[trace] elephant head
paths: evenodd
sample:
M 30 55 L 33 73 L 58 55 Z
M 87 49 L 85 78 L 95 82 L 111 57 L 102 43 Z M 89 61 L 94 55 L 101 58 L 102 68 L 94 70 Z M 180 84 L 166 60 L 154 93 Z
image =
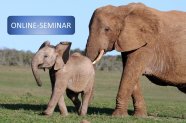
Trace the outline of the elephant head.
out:
M 158 18 L 156 17 L 156 13 L 153 9 L 149 8 L 144 5 L 140 3 L 134 3 L 124 6 L 117 6 L 119 7 L 109 5 L 109 6 L 102 7 L 95 10 L 90 21 L 89 28 L 89 36 L 87 42 L 85 52 L 87 57 L 88 56 L 93 62 L 99 55 L 99 58 L 105 53 L 108 51 L 116 50 L 120 52 L 126 52 L 133 51 L 142 47 L 146 45 L 151 40 L 155 39 L 159 30 L 159 26 L 160 24 Z
M 41 45 L 39 49 L 34 56 L 32 60 L 32 61 L 31 65 L 33 74 L 38 85 L 39 86 L 43 85 L 42 84 L 38 71 L 38 69 L 43 69 L 47 68 L 49 69 L 54 68 L 54 70 L 57 70 L 63 67 L 63 64 L 66 63 L 69 57 L 69 55 L 71 44 L 70 42 L 61 42 L 57 45 L 56 46 L 50 45 L 50 43 L 48 40 Z

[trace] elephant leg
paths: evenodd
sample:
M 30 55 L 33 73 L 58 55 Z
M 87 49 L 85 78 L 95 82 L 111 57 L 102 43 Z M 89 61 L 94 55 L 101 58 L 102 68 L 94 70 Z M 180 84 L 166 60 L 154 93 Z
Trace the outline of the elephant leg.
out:
M 51 89 L 53 94 L 56 78 L 55 80 L 55 71 L 52 69 L 50 69 L 49 72 L 51 84 Z M 51 93 L 51 97 L 52 99 L 52 95 Z
M 140 84 L 139 81 L 138 81 L 134 88 L 133 93 L 132 91 L 132 96 L 134 108 L 135 113 L 134 111 L 134 116 L 138 116 L 142 117 L 147 116 L 147 114 L 145 102 L 143 96 L 141 92 Z
M 51 92 L 50 100 L 51 100 L 54 93 L 54 88 L 56 79 L 55 76 L 55 72 L 52 68 L 51 70 L 50 68 L 49 73 L 51 84 L 51 88 L 52 94 Z M 47 109 L 42 113 L 45 115 L 52 115 L 54 109 L 50 109 L 49 107 L 49 103 L 47 106 Z
M 135 52 L 134 52 L 128 56 L 127 59 L 126 64 L 124 64 L 124 67 L 122 75 L 118 92 L 116 100 L 116 106 L 114 111 L 112 115 L 115 116 L 124 116 L 128 115 L 128 110 L 127 112 L 129 99 L 131 97 L 134 87 L 137 83 L 139 80 L 139 78 L 142 74 L 144 68 L 143 63 L 144 58 L 143 60 L 141 57 L 142 54 L 135 54 Z M 122 58 L 124 58 L 123 55 Z
M 91 98 L 92 90 L 93 89 L 90 90 L 86 92 L 82 92 L 82 96 L 81 94 L 82 98 L 82 104 L 80 110 L 79 115 L 83 116 L 87 114 L 88 107 L 90 98 Z
M 58 107 L 59 105 L 60 112 L 62 116 L 67 116 L 68 114 L 67 108 L 65 104 L 64 97 L 63 95 L 62 95 L 59 100 L 58 103 Z
M 56 106 L 58 101 L 60 101 L 60 106 L 61 104 L 61 103 L 65 103 L 63 98 L 61 101 L 60 98 L 64 93 L 66 89 L 67 84 L 65 83 L 67 82 L 62 79 L 64 78 L 58 78 L 58 80 L 56 80 L 54 90 L 52 94 L 52 96 L 48 104 L 47 108 L 44 112 L 45 115 L 52 115 L 53 112 Z
M 89 100 L 89 105 L 90 105 L 94 97 L 94 87 L 91 91 L 91 94 Z
M 89 106 L 90 105 L 94 97 L 94 89 L 95 85 L 94 80 L 95 82 L 94 78 L 95 80 L 95 76 L 93 76 L 89 83 L 90 83 L 89 86 L 90 84 L 90 89 L 91 93 L 90 91 L 91 94 L 88 102 L 89 102 Z M 92 86 L 91 87 L 91 85 L 92 85 Z
M 65 103 L 63 103 L 64 101 L 64 96 L 62 95 L 59 100 L 58 104 L 61 114 L 65 116 L 69 114 L 68 113 Z M 55 73 L 54 69 L 50 69 L 49 72 L 51 82 L 52 92 L 50 99 L 52 98 L 53 93 L 56 79 L 55 78 Z
M 81 104 L 81 102 L 78 97 L 79 93 L 76 93 L 68 89 L 66 89 L 66 93 L 68 98 L 72 101 L 75 106 L 76 110 L 79 111 Z

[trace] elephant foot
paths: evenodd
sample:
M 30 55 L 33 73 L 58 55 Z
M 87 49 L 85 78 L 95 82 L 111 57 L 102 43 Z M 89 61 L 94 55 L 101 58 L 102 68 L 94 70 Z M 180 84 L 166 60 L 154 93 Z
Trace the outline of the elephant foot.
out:
M 78 115 L 83 116 L 87 115 L 85 114 L 87 113 L 82 113 L 82 112 Z
M 78 111 L 78 115 L 83 116 L 85 116 L 87 114 L 87 110 L 84 110 L 82 109 Z
M 135 111 L 134 114 L 135 117 L 147 117 L 147 112 L 145 111 Z
M 125 111 L 121 109 L 115 109 L 115 110 L 112 114 L 112 116 L 120 117 L 124 117 L 129 115 L 128 114 L 127 111 Z
M 61 117 L 62 115 L 63 117 L 68 116 L 68 112 L 64 113 L 61 113 Z
M 42 115 L 51 116 L 52 116 L 53 113 L 46 110 L 43 112 L 42 111 Z
M 84 116 L 88 113 L 86 112 L 82 111 L 78 111 L 78 115 L 83 116 Z

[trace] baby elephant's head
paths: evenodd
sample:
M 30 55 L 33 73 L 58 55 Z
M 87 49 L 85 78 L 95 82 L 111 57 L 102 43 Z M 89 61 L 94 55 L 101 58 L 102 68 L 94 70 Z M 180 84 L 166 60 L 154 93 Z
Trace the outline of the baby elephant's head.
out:
M 64 64 L 65 63 L 66 63 L 69 57 L 70 50 L 71 44 L 71 42 L 61 42 L 55 46 L 52 45 L 51 46 L 49 41 L 45 41 L 40 47 L 39 49 L 34 56 L 32 60 L 32 65 L 31 63 L 33 74 L 34 76 L 39 87 L 40 85 L 41 87 L 42 83 L 40 77 L 38 73 L 38 69 L 44 69 L 46 68 L 51 69 L 53 66 L 54 70 L 58 70 L 62 68 Z

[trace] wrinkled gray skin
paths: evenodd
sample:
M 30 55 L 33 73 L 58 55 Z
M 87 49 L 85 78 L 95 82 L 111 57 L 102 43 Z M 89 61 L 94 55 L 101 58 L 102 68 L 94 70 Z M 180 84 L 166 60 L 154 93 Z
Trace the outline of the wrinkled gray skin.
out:
M 52 115 L 53 112 L 58 102 L 58 104 L 59 108 L 62 115 L 64 116 L 68 115 L 68 113 L 64 100 L 64 96 L 65 90 L 68 97 L 71 99 L 80 115 L 86 115 L 88 107 L 88 105 L 90 102 L 92 98 L 93 91 L 94 75 L 95 75 L 93 66 L 91 61 L 87 58 L 79 53 L 75 53 L 73 54 L 69 57 L 70 44 L 66 42 L 62 42 L 55 47 L 51 46 L 49 42 L 44 42 L 41 46 L 40 48 L 33 58 L 32 63 L 32 69 L 37 83 L 40 87 L 42 85 L 38 73 L 38 69 L 43 69 L 48 68 L 49 70 L 50 77 L 52 86 L 52 93 L 50 101 L 49 101 L 47 109 L 43 112 L 43 114 L 48 115 Z M 81 93 L 82 99 L 82 105 L 81 102 L 78 98 L 79 93 Z

